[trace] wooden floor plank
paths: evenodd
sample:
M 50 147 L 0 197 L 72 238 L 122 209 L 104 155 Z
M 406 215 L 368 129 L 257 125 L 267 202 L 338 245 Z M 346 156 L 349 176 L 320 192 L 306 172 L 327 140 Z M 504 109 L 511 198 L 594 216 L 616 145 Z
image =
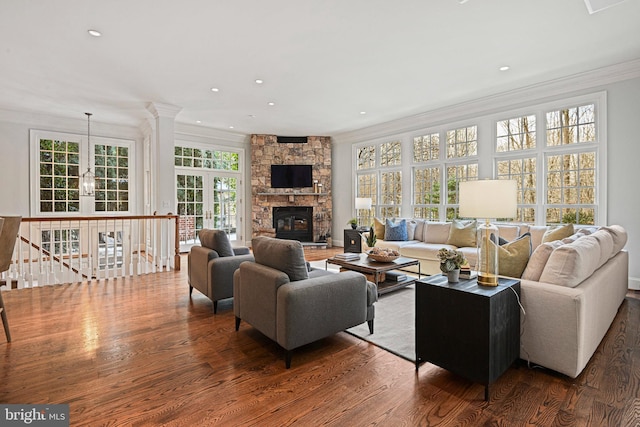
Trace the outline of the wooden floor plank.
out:
M 213 315 L 210 301 L 196 291 L 190 299 L 185 270 L 131 278 L 103 280 L 12 291 L 3 294 L 14 341 L 0 344 L 0 403 L 69 403 L 72 425 L 182 426 L 221 425 L 225 426 L 250 425 L 446 425 L 465 426 L 488 425 L 638 425 L 640 382 L 640 299 L 630 293 L 598 351 L 581 376 L 575 379 L 518 362 L 491 387 L 491 402 L 484 402 L 484 386 L 470 382 L 438 367 L 424 363 L 416 373 L 414 364 L 343 332 L 295 350 L 291 369 L 284 369 L 283 350 L 245 322 L 236 333 L 231 301 L 220 302 L 219 314 Z M 325 259 L 338 249 L 305 251 L 309 260 Z

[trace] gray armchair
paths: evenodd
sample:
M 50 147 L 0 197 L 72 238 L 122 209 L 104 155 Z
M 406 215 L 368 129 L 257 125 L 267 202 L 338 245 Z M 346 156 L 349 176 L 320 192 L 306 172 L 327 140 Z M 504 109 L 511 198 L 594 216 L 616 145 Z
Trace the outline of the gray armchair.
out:
M 233 297 L 233 274 L 242 262 L 255 260 L 248 247 L 240 247 L 232 248 L 226 233 L 220 230 L 203 229 L 199 231 L 200 246 L 193 246 L 188 255 L 188 280 L 190 287 L 190 297 L 194 288 L 213 301 L 213 312 L 217 314 L 218 301 Z
M 234 311 L 237 331 L 243 319 L 286 350 L 285 364 L 288 369 L 291 363 L 291 351 L 296 348 L 360 324 L 366 321 L 373 334 L 374 303 L 377 299 L 377 287 L 372 283 L 367 281 L 364 275 L 352 271 L 336 273 L 315 269 L 308 271 L 301 242 L 265 237 L 253 238 L 252 245 L 255 261 L 242 263 L 234 275 Z

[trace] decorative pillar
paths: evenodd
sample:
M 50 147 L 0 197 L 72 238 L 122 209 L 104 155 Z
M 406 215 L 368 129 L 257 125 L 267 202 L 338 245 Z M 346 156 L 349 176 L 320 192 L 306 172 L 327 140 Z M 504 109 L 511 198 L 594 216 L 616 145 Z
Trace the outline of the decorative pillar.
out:
M 181 107 L 167 104 L 155 103 L 152 102 L 147 105 L 147 110 L 152 114 L 155 119 L 155 138 L 151 138 L 151 148 L 150 153 L 151 159 L 151 173 L 150 182 L 152 187 L 151 190 L 155 197 L 151 197 L 151 200 L 155 201 L 155 206 L 152 206 L 153 211 L 159 214 L 177 213 L 177 209 L 175 205 L 175 189 L 174 158 L 175 132 L 174 128 L 176 115 L 181 111 Z

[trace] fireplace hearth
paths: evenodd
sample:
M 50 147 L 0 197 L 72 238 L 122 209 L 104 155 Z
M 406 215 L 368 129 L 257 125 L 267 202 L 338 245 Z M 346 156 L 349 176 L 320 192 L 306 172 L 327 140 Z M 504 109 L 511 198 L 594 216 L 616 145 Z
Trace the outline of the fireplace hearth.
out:
M 288 206 L 284 207 L 273 207 L 272 216 L 273 214 L 273 226 L 275 230 L 276 238 L 296 240 L 303 242 L 313 242 L 313 207 L 303 206 Z

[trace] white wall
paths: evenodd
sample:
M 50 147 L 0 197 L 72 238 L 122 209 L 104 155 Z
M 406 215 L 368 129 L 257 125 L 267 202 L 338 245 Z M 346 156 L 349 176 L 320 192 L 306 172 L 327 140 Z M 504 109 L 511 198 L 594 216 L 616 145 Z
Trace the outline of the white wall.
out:
M 13 112 L 0 109 L 0 163 L 3 185 L 0 186 L 0 214 L 13 215 L 31 216 L 30 196 L 31 189 L 29 164 L 30 160 L 30 130 L 33 129 L 87 135 L 87 125 L 86 116 L 81 112 L 78 119 L 65 119 L 57 117 Z M 135 171 L 142 171 L 142 134 L 138 128 L 101 123 L 93 115 L 91 123 L 91 135 L 105 137 L 133 140 L 136 145 L 136 160 Z M 132 214 L 138 214 L 142 212 L 142 197 L 138 197 L 138 202 L 132 209 Z M 142 194 L 142 175 L 136 181 L 136 194 Z
M 565 79 L 532 88 L 527 88 L 482 100 L 384 124 L 357 131 L 334 136 L 333 157 L 333 180 L 346 185 L 335 186 L 334 195 L 334 215 L 333 236 L 336 245 L 341 245 L 347 220 L 354 216 L 355 180 L 352 145 L 362 142 L 373 142 L 382 138 L 386 139 L 404 137 L 410 132 L 445 123 L 453 123 L 472 118 L 482 121 L 490 114 L 559 99 L 605 91 L 607 95 L 607 223 L 623 225 L 628 233 L 629 239 L 626 246 L 630 256 L 630 288 L 640 289 L 640 191 L 635 183 L 640 160 L 640 77 L 638 72 L 633 72 L 626 81 L 607 74 L 600 79 L 611 83 L 601 84 L 593 76 L 582 75 L 573 79 Z M 404 206 L 403 202 L 403 212 L 410 212 Z

